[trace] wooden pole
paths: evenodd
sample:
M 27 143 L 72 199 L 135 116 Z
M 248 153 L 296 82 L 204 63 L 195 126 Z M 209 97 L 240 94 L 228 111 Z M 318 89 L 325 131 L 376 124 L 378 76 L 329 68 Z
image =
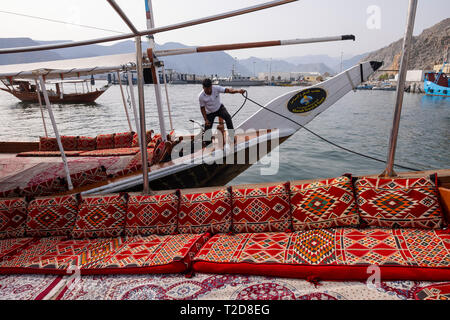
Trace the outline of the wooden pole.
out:
M 140 146 L 142 159 L 143 181 L 143 193 L 148 195 L 149 191 L 148 166 L 148 159 L 146 137 L 145 111 L 144 88 L 143 70 L 141 38 L 138 35 L 136 38 L 136 57 L 137 65 L 136 63 L 138 81 L 139 109 L 140 122 L 141 142 Z
M 268 41 L 252 42 L 243 43 L 223 44 L 207 46 L 201 46 L 190 48 L 171 49 L 165 50 L 160 50 L 154 51 L 155 55 L 159 57 L 164 56 L 186 54 L 205 52 L 221 51 L 234 50 L 265 47 L 280 46 L 303 44 L 338 41 L 355 40 L 355 35 L 341 35 L 339 36 L 335 36 L 312 38 L 299 39 L 279 40 Z
M 389 143 L 389 151 L 385 170 L 382 174 L 382 176 L 391 177 L 396 175 L 393 169 L 394 162 L 400 121 L 403 101 L 406 76 L 408 66 L 409 52 L 411 48 L 411 40 L 414 27 L 415 18 L 418 0 L 410 0 L 409 3 L 408 15 L 405 34 L 404 36 L 400 68 L 396 92 L 396 101 L 393 122 Z
M 39 85 L 37 81 L 37 79 L 35 79 L 36 90 L 39 104 L 40 108 L 41 115 L 43 123 L 45 134 L 46 137 L 48 137 L 47 127 L 46 126 L 45 119 L 43 111 L 42 101 L 41 99 Z
M 151 0 L 145 0 L 146 18 L 146 23 L 147 29 L 155 28 L 154 20 L 152 2 Z M 165 76 L 165 70 L 163 64 L 162 68 L 164 83 L 166 96 L 166 100 L 168 109 L 170 125 L 172 131 L 173 129 L 170 107 L 168 92 L 167 84 Z M 162 99 L 157 97 L 161 95 L 159 85 L 159 78 L 157 75 L 157 82 L 154 78 L 155 92 L 157 103 Z M 147 36 L 148 38 L 149 46 L 153 51 L 155 48 L 155 41 L 154 36 L 155 35 L 151 34 Z M 161 116 L 162 106 L 158 105 L 158 112 L 159 118 L 164 120 L 164 115 Z M 165 123 L 163 123 L 163 127 L 160 123 L 161 134 L 164 140 L 165 140 L 166 135 L 161 128 L 164 127 L 165 132 Z M 160 103 L 162 104 L 162 100 Z M 153 68 L 152 71 L 153 74 Z
M 158 114 L 159 119 L 160 131 L 163 141 L 167 141 L 167 134 L 166 132 L 164 115 L 162 106 L 161 89 L 157 69 L 155 63 L 155 58 L 153 54 L 153 50 L 155 49 L 155 41 L 153 35 L 148 37 L 149 47 L 147 50 L 147 55 L 151 63 L 151 69 L 154 87 Z M 145 0 L 146 14 L 146 22 L 148 28 L 154 28 L 154 20 L 151 0 Z
M 121 80 L 120 73 L 121 72 L 117 71 L 118 79 L 121 93 L 123 104 L 127 119 L 129 127 L 130 132 L 132 132 L 133 131 L 130 120 L 127 108 L 127 106 L 124 94 Z
M 61 153 L 61 156 L 66 174 L 67 181 L 69 190 L 73 190 L 73 187 L 71 179 L 66 156 L 63 147 L 57 126 L 49 99 L 47 91 L 46 92 L 45 82 L 42 75 L 40 75 L 39 78 L 41 87 L 43 92 L 44 98 L 55 135 L 59 149 Z

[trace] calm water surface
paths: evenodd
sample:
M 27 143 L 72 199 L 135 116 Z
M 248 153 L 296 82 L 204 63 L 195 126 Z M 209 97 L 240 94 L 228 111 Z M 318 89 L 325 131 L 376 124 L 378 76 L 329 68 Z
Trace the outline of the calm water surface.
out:
M 349 93 L 306 126 L 310 129 L 330 140 L 347 148 L 385 160 L 386 158 L 396 92 L 370 91 L 359 91 Z M 396 163 L 422 170 L 444 168 L 450 168 L 450 98 L 430 97 L 422 95 L 405 93 L 396 157 Z M 257 163 L 234 180 L 229 184 L 333 177 L 348 172 L 355 174 L 367 174 L 380 173 L 385 168 L 384 164 L 354 155 L 325 143 L 304 130 L 300 130 L 279 147 L 279 172 L 274 176 L 265 176 L 260 174 L 260 169 L 267 166 Z M 60 133 L 64 135 L 87 135 L 94 136 L 98 134 L 128 131 L 128 126 L 118 85 L 112 86 L 93 105 L 54 105 L 53 109 Z M 37 141 L 44 132 L 38 104 L 23 104 L 14 97 L 5 92 L 0 92 L 0 120 L 1 126 L 0 141 Z M 198 94 L 201 90 L 201 85 L 170 85 L 169 90 L 174 128 L 193 131 L 192 123 L 188 119 L 193 119 L 200 122 L 202 118 L 198 105 Z M 300 89 L 295 87 L 247 87 L 250 98 L 263 104 L 286 92 Z M 147 128 L 153 128 L 159 132 L 158 118 L 154 101 L 154 90 L 152 85 L 145 85 Z M 222 94 L 222 101 L 232 115 L 244 101 L 241 95 Z M 242 111 L 236 115 L 233 122 L 236 126 L 257 110 L 257 106 L 248 101 Z M 45 114 L 50 135 L 54 134 L 47 114 Z M 129 107 L 129 113 L 132 118 L 133 112 Z M 169 128 L 169 120 L 165 124 Z M 98 81 L 97 85 L 104 84 Z

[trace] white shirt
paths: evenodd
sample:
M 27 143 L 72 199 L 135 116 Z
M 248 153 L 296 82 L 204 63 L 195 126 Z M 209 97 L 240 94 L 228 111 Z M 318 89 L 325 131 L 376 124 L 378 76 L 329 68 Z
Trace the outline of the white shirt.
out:
M 199 95 L 199 101 L 200 107 L 205 107 L 205 110 L 207 114 L 209 114 L 215 112 L 219 110 L 221 105 L 220 98 L 220 93 L 224 93 L 225 91 L 225 87 L 214 85 L 213 84 L 211 95 L 207 95 L 203 90 Z

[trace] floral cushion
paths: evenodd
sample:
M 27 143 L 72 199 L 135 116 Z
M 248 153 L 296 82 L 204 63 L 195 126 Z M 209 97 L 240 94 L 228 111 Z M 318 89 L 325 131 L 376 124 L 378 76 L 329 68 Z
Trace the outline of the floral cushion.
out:
M 26 220 L 27 216 L 26 203 L 24 199 L 7 199 L 3 200 L 0 200 L 0 239 L 24 237 Z
M 31 201 L 28 207 L 28 213 L 26 233 L 29 236 L 37 237 L 54 236 L 66 236 L 70 234 L 74 226 L 78 210 L 78 201 L 77 197 L 73 195 L 66 196 L 38 199 Z
M 114 147 L 114 134 L 101 134 L 96 137 L 97 148 L 98 150 L 105 149 L 113 149 Z
M 127 203 L 125 194 L 119 194 L 121 195 L 88 197 L 82 199 L 79 209 L 76 222 L 72 234 L 74 238 L 85 238 L 108 237 L 116 237 L 122 235 L 124 230 L 126 209 Z
M 428 177 L 412 178 L 371 178 L 363 177 L 355 180 L 355 185 L 356 197 L 361 219 L 370 226 L 387 227 L 418 228 L 428 228 L 433 229 L 440 228 L 444 222 L 442 213 L 439 202 L 435 181 Z
M 125 234 L 128 236 L 133 236 L 138 235 L 147 236 L 153 234 L 165 235 L 174 234 L 177 229 L 177 217 L 179 202 L 179 196 L 173 192 L 169 194 L 157 195 L 140 195 L 130 196 L 128 203 L 125 228 Z
M 56 138 L 50 137 L 40 137 L 39 146 L 39 151 L 55 151 L 59 150 Z
M 114 148 L 128 148 L 132 147 L 132 143 L 134 132 L 124 132 L 120 133 L 116 133 L 114 136 Z
M 232 206 L 233 210 L 232 221 L 232 225 L 233 231 L 237 233 L 246 232 L 272 232 L 277 231 L 284 232 L 291 228 L 291 223 L 289 197 L 289 183 L 286 183 L 267 187 L 257 188 L 233 189 L 232 194 Z
M 179 220 L 178 225 L 178 231 L 181 233 L 203 233 L 207 232 L 214 233 L 228 233 L 231 229 L 231 195 L 229 189 L 222 189 L 218 191 L 207 193 L 183 194 L 180 199 L 180 208 L 178 216 Z
M 87 151 L 91 151 L 96 149 L 97 147 L 97 141 L 96 137 L 79 136 L 77 142 L 78 146 L 78 150 Z
M 76 136 L 61 136 L 61 142 L 64 150 L 67 151 L 74 151 L 78 150 L 77 147 L 78 141 L 78 137 Z
M 351 177 L 343 176 L 334 179 L 330 179 L 307 184 L 295 185 L 290 185 L 291 208 L 294 231 L 301 231 L 305 230 L 346 226 L 357 226 L 359 223 L 359 216 L 354 195 Z

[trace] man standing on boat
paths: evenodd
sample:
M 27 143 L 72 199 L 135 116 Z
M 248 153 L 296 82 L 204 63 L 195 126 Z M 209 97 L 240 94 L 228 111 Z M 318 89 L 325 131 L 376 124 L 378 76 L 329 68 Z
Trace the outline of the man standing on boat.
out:
M 234 129 L 231 116 L 230 115 L 223 104 L 220 101 L 220 93 L 232 93 L 230 94 L 240 93 L 242 94 L 246 91 L 242 89 L 237 90 L 216 85 L 212 85 L 212 80 L 208 78 L 203 81 L 203 91 L 199 95 L 199 102 L 202 114 L 205 121 L 205 131 L 212 128 L 215 118 L 218 117 L 224 119 L 226 123 L 228 129 Z

